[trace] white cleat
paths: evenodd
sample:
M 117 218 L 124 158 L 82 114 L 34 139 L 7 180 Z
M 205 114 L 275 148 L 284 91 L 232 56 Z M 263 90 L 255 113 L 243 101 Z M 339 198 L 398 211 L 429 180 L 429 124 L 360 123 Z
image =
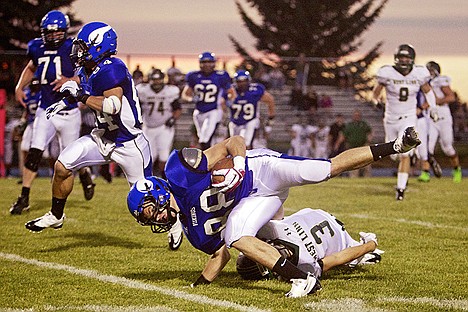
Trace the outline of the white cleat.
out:
M 293 279 L 291 280 L 292 284 L 291 290 L 287 293 L 285 295 L 286 297 L 291 298 L 296 298 L 303 297 L 307 295 L 312 294 L 322 289 L 321 285 L 318 279 L 314 277 L 311 273 L 308 273 L 307 279 Z
M 25 227 L 29 230 L 33 232 L 40 232 L 44 229 L 50 227 L 54 229 L 58 229 L 62 228 L 64 220 L 65 220 L 65 214 L 59 219 L 57 219 L 50 211 L 43 216 L 36 219 L 30 221 L 25 224 Z

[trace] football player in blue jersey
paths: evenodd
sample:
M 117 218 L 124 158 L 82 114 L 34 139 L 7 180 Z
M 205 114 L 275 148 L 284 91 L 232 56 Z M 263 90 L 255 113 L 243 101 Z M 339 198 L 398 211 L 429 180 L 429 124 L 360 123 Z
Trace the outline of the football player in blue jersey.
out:
M 402 136 L 391 142 L 355 148 L 345 151 L 330 160 L 293 157 L 266 149 L 246 150 L 244 139 L 240 136 L 234 136 L 203 151 L 195 148 L 185 148 L 173 151 L 167 161 L 165 171 L 168 182 L 155 183 L 151 181 L 138 182 L 128 195 L 129 210 L 141 225 L 152 225 L 156 230 L 164 223 L 169 227 L 176 219 L 176 212 L 180 212 L 180 220 L 187 238 L 193 246 L 211 256 L 201 275 L 193 285 L 207 284 L 213 281 L 230 259 L 228 248 L 234 247 L 245 255 L 293 283 L 292 288 L 287 297 L 302 297 L 321 288 L 316 276 L 303 272 L 285 258 L 273 247 L 255 237 L 260 228 L 271 219 L 281 219 L 283 215 L 282 204 L 287 198 L 290 187 L 318 183 L 329 179 L 345 171 L 357 169 L 392 154 L 407 152 L 417 146 L 420 142 L 413 127 L 408 127 Z M 232 167 L 222 168 L 214 165 L 228 157 L 232 157 Z M 168 199 L 169 190 L 173 197 L 169 205 Z
M 67 198 L 72 190 L 74 179 L 73 172 L 84 166 L 101 165 L 114 161 L 119 164 L 125 174 L 130 185 L 143 178 L 151 175 L 152 164 L 148 142 L 142 132 L 142 121 L 140 105 L 132 77 L 123 61 L 113 56 L 117 51 L 117 34 L 111 26 L 101 22 L 91 22 L 82 27 L 73 43 L 72 56 L 78 67 L 79 84 L 74 80 L 67 81 L 61 86 L 60 91 L 69 95 L 49 107 L 46 112 L 48 118 L 52 120 L 65 110 L 79 102 L 89 106 L 95 114 L 97 126 L 90 135 L 83 136 L 66 147 L 60 154 L 55 164 L 55 171 L 52 184 L 52 210 L 41 217 L 28 222 L 24 225 L 31 231 L 38 232 L 50 227 L 56 229 L 62 227 L 65 217 L 63 212 Z
M 259 110 L 258 103 L 261 102 L 265 103 L 268 107 L 268 121 L 267 126 L 272 124 L 275 114 L 275 104 L 273 96 L 268 92 L 262 84 L 258 83 L 251 83 L 251 76 L 249 72 L 245 70 L 238 70 L 234 76 L 235 86 L 234 86 L 237 96 L 230 104 L 228 101 L 228 106 L 230 110 L 229 135 L 231 136 L 238 135 L 244 137 L 246 145 L 250 150 L 252 147 L 252 142 L 255 135 L 255 131 L 260 127 Z
M 43 153 L 56 134 L 58 134 L 60 145 L 62 149 L 78 138 L 81 121 L 80 113 L 76 103 L 70 105 L 65 109 L 53 120 L 47 120 L 45 111 L 49 107 L 60 100 L 63 96 L 55 90 L 63 83 L 74 75 L 74 67 L 70 57 L 72 45 L 72 39 L 66 37 L 69 26 L 69 20 L 68 16 L 59 11 L 54 10 L 47 13 L 43 18 L 40 25 L 41 31 L 41 38 L 32 39 L 28 44 L 27 56 L 30 60 L 23 70 L 15 90 L 16 100 L 26 107 L 25 99 L 26 95 L 24 90 L 30 83 L 34 77 L 38 77 L 41 85 L 41 101 L 36 113 L 30 147 L 23 170 L 23 180 L 21 194 L 10 209 L 10 214 L 20 214 L 24 211 L 29 209 L 29 194 L 32 183 L 36 176 Z M 90 200 L 94 193 L 94 185 L 89 171 L 84 168 L 80 171 L 80 177 L 84 190 L 86 199 Z
M 203 52 L 199 57 L 200 70 L 188 73 L 186 77 L 186 85 L 182 92 L 182 99 L 186 101 L 195 103 L 195 109 L 193 113 L 193 119 L 196 129 L 201 149 L 204 150 L 210 147 L 212 138 L 215 132 L 217 125 L 222 120 L 223 111 L 222 106 L 226 98 L 231 101 L 235 96 L 235 92 L 231 84 L 231 79 L 228 73 L 223 70 L 215 70 L 216 60 L 215 54 L 210 52 Z

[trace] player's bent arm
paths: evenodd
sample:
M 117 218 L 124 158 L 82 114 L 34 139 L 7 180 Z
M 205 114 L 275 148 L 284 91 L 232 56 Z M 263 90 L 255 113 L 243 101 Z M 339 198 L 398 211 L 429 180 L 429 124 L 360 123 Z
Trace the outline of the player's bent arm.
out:
M 240 136 L 233 136 L 221 142 L 216 144 L 208 149 L 204 151 L 208 161 L 208 170 L 211 170 L 216 163 L 220 160 L 224 158 L 229 155 L 234 156 L 232 157 L 239 156 L 245 158 L 246 154 L 246 147 L 244 138 Z
M 17 84 L 15 88 L 15 97 L 18 102 L 25 107 L 26 107 L 26 103 L 24 101 L 25 96 L 24 89 L 24 88 L 30 84 L 34 76 L 34 74 L 37 68 L 34 64 L 32 60 L 30 60 L 23 70 Z
M 378 103 L 379 102 L 381 93 L 385 86 L 384 85 L 379 83 L 373 90 L 372 95 L 372 100 L 374 103 Z
M 375 250 L 377 246 L 374 241 L 369 241 L 367 243 L 353 247 L 349 247 L 343 250 L 324 257 L 322 260 L 323 264 L 323 272 L 327 271 L 334 267 L 348 263 L 358 258 L 367 253 Z
M 95 110 L 103 112 L 110 115 L 117 114 L 120 112 L 122 100 L 123 93 L 123 89 L 121 87 L 117 87 L 104 91 L 104 96 L 89 96 L 86 101 L 86 105 Z
M 276 113 L 275 108 L 275 102 L 273 97 L 269 92 L 265 91 L 260 100 L 268 106 L 268 116 L 271 120 L 272 119 L 274 118 Z
M 425 96 L 426 100 L 430 107 L 436 107 L 436 97 L 434 92 L 432 88 L 429 83 L 424 83 L 421 87 L 421 89 L 423 92 Z
M 202 274 L 203 278 L 207 280 L 208 282 L 212 282 L 219 274 L 225 266 L 230 260 L 230 254 L 225 244 L 212 255 L 206 264 L 204 270 L 203 268 Z
M 187 85 L 186 85 L 183 90 L 181 96 L 182 100 L 189 102 L 192 102 L 194 94 L 194 90 L 190 87 Z
M 444 95 L 444 97 L 442 98 L 436 98 L 436 104 L 439 105 L 443 105 L 447 103 L 453 102 L 456 100 L 455 95 L 453 91 L 450 87 L 451 86 L 442 86 L 441 89 Z

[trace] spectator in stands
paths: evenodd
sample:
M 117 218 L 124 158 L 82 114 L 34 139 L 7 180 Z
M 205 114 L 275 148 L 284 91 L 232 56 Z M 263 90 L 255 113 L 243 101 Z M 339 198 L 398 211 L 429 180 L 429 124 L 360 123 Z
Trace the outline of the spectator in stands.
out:
M 335 144 L 334 148 L 335 154 L 339 147 L 344 141 L 347 149 L 369 145 L 372 139 L 372 130 L 370 126 L 366 121 L 362 120 L 362 116 L 360 110 L 354 110 L 352 121 L 346 124 L 344 129 L 340 134 L 338 139 Z M 369 165 L 360 169 L 349 171 L 349 176 L 352 177 L 364 176 L 365 177 L 371 176 L 371 166 Z
M 263 63 L 260 63 L 259 66 L 258 70 L 255 72 L 254 77 L 254 81 L 263 84 L 268 90 L 270 87 L 270 77 L 268 72 L 267 69 Z
M 303 96 L 302 103 L 302 110 L 307 111 L 312 119 L 315 119 L 318 107 L 318 96 L 316 92 L 313 88 L 314 87 L 310 86 L 308 92 Z
M 140 68 L 140 66 L 141 65 L 137 64 L 136 68 L 133 72 L 132 75 L 135 85 L 136 85 L 143 82 L 143 73 Z
M 304 95 L 303 97 L 301 86 L 296 84 L 293 88 L 291 92 L 289 103 L 289 104 L 299 110 L 301 110 L 301 109 L 303 105 Z
M 270 84 L 271 89 L 280 90 L 282 90 L 286 80 L 284 75 L 279 67 L 280 66 L 276 66 L 269 72 L 269 76 Z
M 344 141 L 337 144 L 338 138 L 339 138 L 339 134 L 344 130 L 345 126 L 344 118 L 342 114 L 338 113 L 335 117 L 335 120 L 333 124 L 331 124 L 330 129 L 329 136 L 331 151 L 329 158 L 330 158 L 334 157 L 345 150 L 345 143 Z
M 5 61 L 4 60 L 1 64 L 0 71 L 0 89 L 5 89 L 7 93 L 7 98 L 11 98 L 9 97 L 14 93 L 15 87 L 14 83 L 15 79 L 15 77 L 14 72 L 13 72 L 9 63 Z
M 324 93 L 321 96 L 318 103 L 319 110 L 321 115 L 329 120 L 331 119 L 331 111 L 333 106 L 333 102 L 331 97 L 329 95 Z
M 305 55 L 304 53 L 300 53 L 295 67 L 296 75 L 295 81 L 295 85 L 300 87 L 302 89 L 303 86 L 307 84 L 307 81 L 305 75 L 306 60 Z

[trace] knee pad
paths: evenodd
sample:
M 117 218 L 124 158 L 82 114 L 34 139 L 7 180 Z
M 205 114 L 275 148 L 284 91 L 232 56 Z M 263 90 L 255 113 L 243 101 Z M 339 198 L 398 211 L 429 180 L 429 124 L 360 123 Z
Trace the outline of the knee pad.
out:
M 28 153 L 27 158 L 26 156 L 24 167 L 34 172 L 38 172 L 39 164 L 42 158 L 43 151 L 40 150 L 35 148 L 31 148 Z

